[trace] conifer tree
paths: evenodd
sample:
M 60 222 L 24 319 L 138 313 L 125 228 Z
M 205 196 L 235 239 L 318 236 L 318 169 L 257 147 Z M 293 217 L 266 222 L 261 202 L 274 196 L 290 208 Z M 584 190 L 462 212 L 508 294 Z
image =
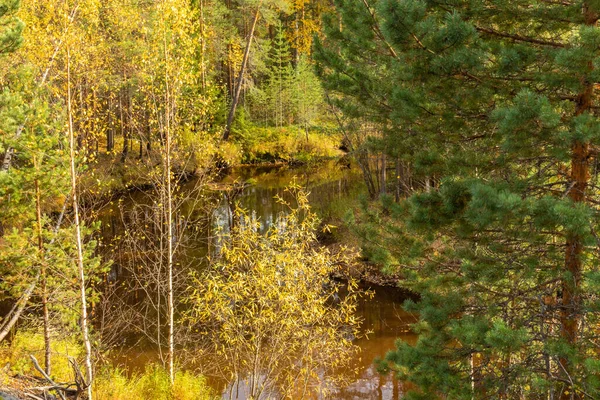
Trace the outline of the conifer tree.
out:
M 319 80 L 313 70 L 313 66 L 310 62 L 307 57 L 303 55 L 299 59 L 294 72 L 292 94 L 293 109 L 296 121 L 305 131 L 307 135 L 309 127 L 319 115 L 323 104 L 323 91 Z
M 22 41 L 22 33 L 24 25 L 22 21 L 15 16 L 15 14 L 19 8 L 20 4 L 20 0 L 2 0 L 0 3 L 0 55 L 9 53 L 15 51 L 20 45 Z
M 420 300 L 406 305 L 421 316 L 415 327 L 420 339 L 415 346 L 399 343 L 380 365 L 419 387 L 409 398 L 429 399 L 443 394 L 456 399 L 487 398 L 541 398 L 564 399 L 597 398 L 600 394 L 597 329 L 598 319 L 598 201 L 597 152 L 600 140 L 595 87 L 599 80 L 596 60 L 600 52 L 599 5 L 591 1 L 558 2 L 538 1 L 461 1 L 446 3 L 412 0 L 384 0 L 370 4 L 366 1 L 337 0 L 338 15 L 328 18 L 327 39 L 316 45 L 322 73 L 342 98 L 345 113 L 379 124 L 385 133 L 381 144 L 409 162 L 416 174 L 438 177 L 439 185 L 409 198 L 399 206 L 385 200 L 385 214 L 369 213 L 376 218 L 394 217 L 392 235 L 384 239 L 391 265 L 402 265 L 407 279 L 402 284 L 420 294 Z
M 278 23 L 276 34 L 271 46 L 271 53 L 269 59 L 270 68 L 267 89 L 267 95 L 272 108 L 274 125 L 279 127 L 284 125 L 289 114 L 290 98 L 290 89 L 292 82 L 292 72 L 290 48 L 285 37 L 281 23 Z

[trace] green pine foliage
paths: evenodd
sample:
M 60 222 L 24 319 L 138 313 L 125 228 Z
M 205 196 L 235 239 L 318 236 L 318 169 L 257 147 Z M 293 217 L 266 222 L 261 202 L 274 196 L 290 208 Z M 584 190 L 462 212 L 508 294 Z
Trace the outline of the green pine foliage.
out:
M 283 29 L 280 23 L 277 28 L 277 32 L 271 46 L 272 51 L 269 60 L 269 75 L 267 83 L 266 90 L 268 101 L 272 108 L 272 119 L 276 127 L 289 124 L 291 97 L 291 87 L 293 84 L 293 71 L 291 63 L 290 47 L 284 35 Z
M 22 36 L 21 36 L 24 26 L 23 22 L 15 16 L 15 15 L 19 8 L 20 4 L 20 0 L 0 0 L 0 55 L 14 52 L 20 45 L 22 41 Z
M 405 274 L 403 285 L 419 294 L 421 299 L 405 306 L 421 316 L 414 328 L 420 339 L 414 347 L 401 342 L 380 364 L 382 371 L 393 371 L 401 378 L 417 385 L 410 399 L 429 399 L 443 394 L 452 399 L 493 398 L 597 398 L 600 394 L 598 361 L 597 232 L 598 177 L 596 155 L 600 141 L 595 86 L 599 79 L 596 60 L 599 54 L 600 29 L 596 26 L 600 10 L 597 2 L 495 1 L 459 1 L 444 3 L 419 0 L 382 0 L 370 3 L 350 0 L 337 0 L 337 14 L 327 17 L 327 37 L 315 45 L 324 86 L 336 94 L 335 103 L 348 116 L 376 125 L 382 133 L 378 145 L 388 156 L 408 162 L 416 177 L 434 177 L 434 185 L 398 204 L 384 201 L 380 207 L 370 206 L 362 217 L 362 231 L 381 253 L 378 257 Z

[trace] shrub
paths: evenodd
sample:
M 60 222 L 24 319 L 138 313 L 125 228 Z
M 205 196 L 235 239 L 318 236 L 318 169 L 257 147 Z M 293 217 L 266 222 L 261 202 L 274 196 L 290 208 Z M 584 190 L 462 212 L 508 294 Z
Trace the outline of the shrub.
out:
M 264 235 L 259 232 L 258 222 L 245 217 L 246 222 L 236 226 L 229 237 L 224 239 L 220 254 L 207 271 L 196 277 L 190 300 L 192 310 L 187 317 L 211 342 L 216 360 L 225 360 L 230 385 L 245 384 L 249 397 L 258 398 L 266 394 L 285 397 L 297 398 L 300 391 L 312 390 L 322 393 L 341 377 L 334 372 L 349 363 L 358 349 L 350 342 L 358 333 L 359 322 L 354 315 L 357 294 L 355 282 L 348 283 L 349 295 L 339 296 L 339 287 L 330 278 L 341 260 L 316 244 L 316 231 L 319 221 L 309 207 L 306 195 L 296 188 L 291 188 L 299 207 L 290 207 L 289 214 L 282 216 Z

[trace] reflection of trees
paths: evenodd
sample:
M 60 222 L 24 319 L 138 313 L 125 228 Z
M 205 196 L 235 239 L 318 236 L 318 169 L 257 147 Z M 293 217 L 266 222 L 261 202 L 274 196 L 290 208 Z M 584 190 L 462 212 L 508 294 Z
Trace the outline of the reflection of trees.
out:
M 112 236 L 111 246 L 106 249 L 105 257 L 115 261 L 102 295 L 97 320 L 105 344 L 116 345 L 128 340 L 134 340 L 139 344 L 149 345 L 157 351 L 157 357 L 164 363 L 166 359 L 168 308 L 168 244 L 166 240 L 169 222 L 161 196 L 161 189 L 157 186 L 155 190 L 137 194 L 134 202 L 121 202 L 108 218 L 111 226 L 105 234 Z M 175 310 L 176 316 L 181 310 L 181 301 L 187 288 L 190 270 L 202 264 L 206 249 L 207 228 L 210 203 L 203 198 L 200 190 L 203 184 L 200 179 L 193 187 L 188 187 L 185 191 L 175 190 L 173 200 L 173 216 L 171 221 L 173 246 L 173 285 Z M 175 342 L 177 347 L 183 347 L 187 342 L 186 330 L 179 324 L 175 324 Z

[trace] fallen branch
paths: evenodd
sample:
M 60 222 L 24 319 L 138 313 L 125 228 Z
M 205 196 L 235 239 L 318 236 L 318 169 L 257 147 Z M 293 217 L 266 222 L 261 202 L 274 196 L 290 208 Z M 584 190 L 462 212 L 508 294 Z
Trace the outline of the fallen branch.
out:
M 41 391 L 45 393 L 50 390 L 55 391 L 62 400 L 67 400 L 66 395 L 70 397 L 79 398 L 80 394 L 88 387 L 82 389 L 78 377 L 82 374 L 78 370 L 77 365 L 73 359 L 73 362 L 70 356 L 69 361 L 73 367 L 75 372 L 75 384 L 59 384 L 52 380 L 40 366 L 34 355 L 30 355 L 30 359 L 31 359 L 35 368 L 46 380 L 52 386 L 36 387 L 32 388 L 32 389 Z M 77 389 L 74 389 L 71 387 L 76 385 Z
M 45 400 L 42 398 L 29 393 L 24 393 L 24 395 L 35 400 Z

